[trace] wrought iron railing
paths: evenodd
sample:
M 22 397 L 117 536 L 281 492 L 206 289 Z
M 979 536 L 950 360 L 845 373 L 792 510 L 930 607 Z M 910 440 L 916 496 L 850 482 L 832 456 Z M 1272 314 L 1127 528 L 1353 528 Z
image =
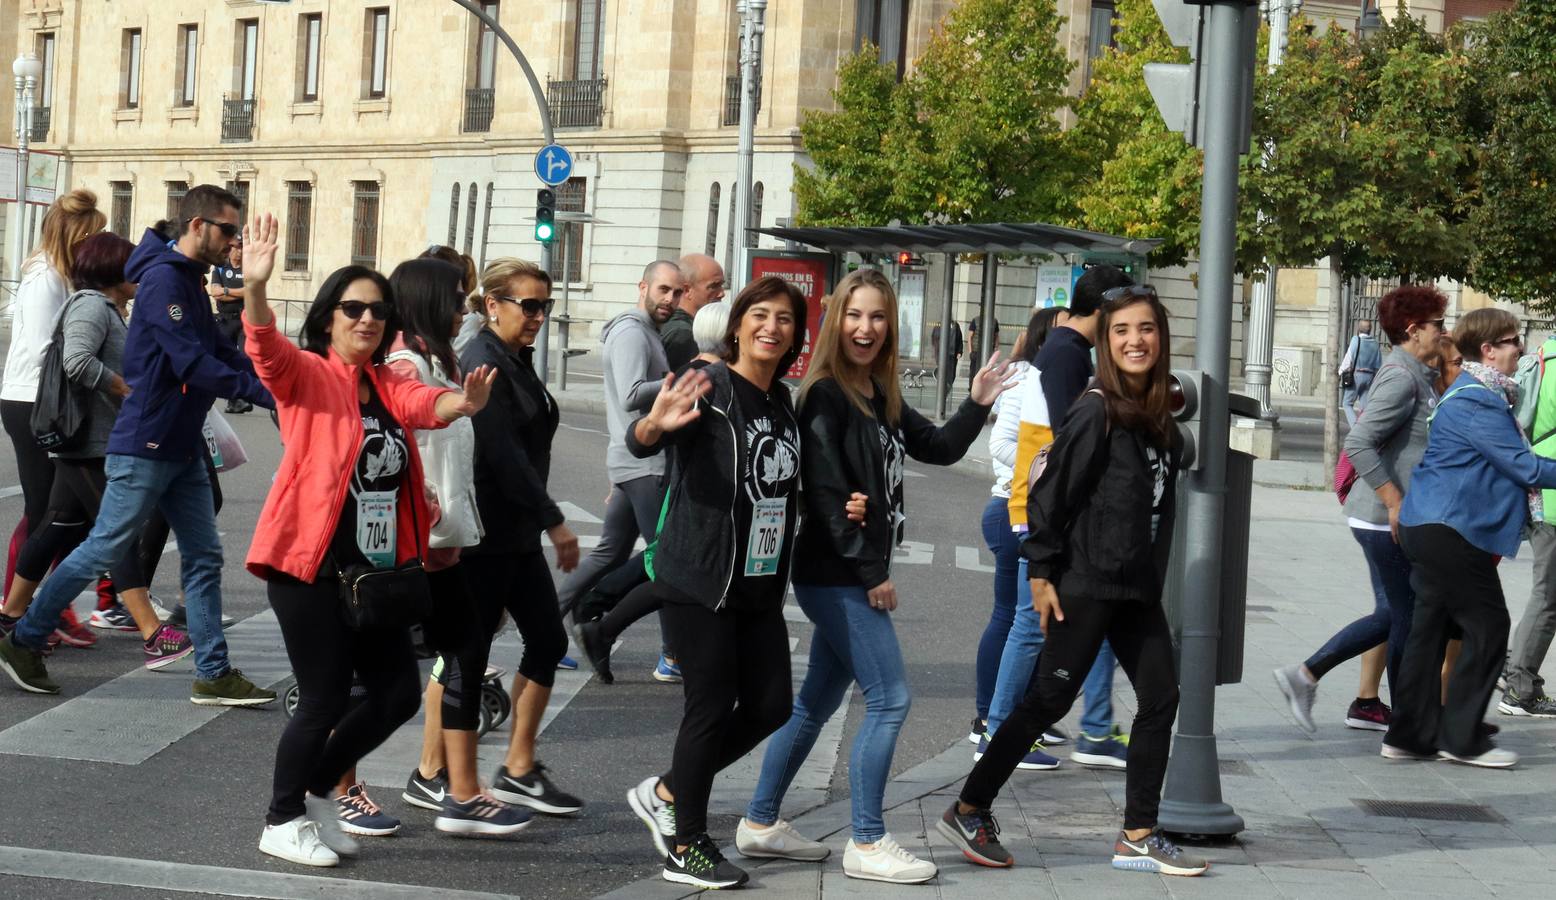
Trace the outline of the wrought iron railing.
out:
M 468 133 L 484 133 L 489 131 L 494 113 L 495 90 L 491 88 L 470 88 L 466 90 L 462 131 Z
M 606 86 L 606 78 L 560 81 L 547 79 L 547 95 L 554 127 L 567 128 L 596 128 L 601 126 L 603 110 L 603 93 Z
M 741 88 L 741 76 L 737 75 L 726 77 L 726 86 L 722 122 L 724 126 L 740 125 Z M 755 108 L 758 112 L 761 108 L 762 82 L 759 75 L 755 83 Z
M 29 139 L 35 142 L 47 142 L 51 126 L 52 114 L 52 107 L 42 106 L 35 106 L 32 111 L 31 129 Z
M 253 139 L 255 99 L 237 99 L 225 98 L 223 103 L 221 142 L 247 142 Z

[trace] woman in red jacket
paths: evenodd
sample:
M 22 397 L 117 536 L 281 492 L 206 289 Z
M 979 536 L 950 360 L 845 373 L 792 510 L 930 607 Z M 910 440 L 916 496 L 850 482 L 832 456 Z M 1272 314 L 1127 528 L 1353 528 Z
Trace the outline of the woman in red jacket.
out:
M 277 329 L 265 294 L 276 251 L 276 221 L 267 213 L 245 229 L 246 266 L 245 333 L 258 376 L 276 397 L 284 454 L 256 528 L 245 567 L 267 581 L 267 595 L 279 623 L 300 690 L 301 702 L 280 739 L 262 852 L 303 865 L 332 866 L 357 850 L 355 841 L 341 831 L 331 790 L 343 774 L 415 713 L 419 705 L 419 674 L 407 628 L 348 628 L 342 613 L 337 572 L 353 564 L 387 569 L 425 554 L 431 519 L 413 430 L 440 428 L 485 406 L 492 377 L 484 370 L 466 375 L 463 392 L 429 386 L 393 373 L 383 361 L 394 336 L 392 290 L 383 275 L 361 266 L 347 266 L 328 277 L 304 320 L 298 348 Z M 366 689 L 367 699 L 347 712 L 354 670 Z

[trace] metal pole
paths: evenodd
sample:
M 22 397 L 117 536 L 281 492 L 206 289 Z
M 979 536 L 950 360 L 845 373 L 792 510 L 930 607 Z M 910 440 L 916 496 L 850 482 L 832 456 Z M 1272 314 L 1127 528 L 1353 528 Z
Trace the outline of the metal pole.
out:
M 1329 281 L 1330 306 L 1327 317 L 1326 340 L 1320 363 L 1322 367 L 1319 392 L 1325 398 L 1324 413 L 1324 472 L 1334 472 L 1340 446 L 1339 428 L 1341 392 L 1337 373 L 1341 342 L 1348 342 L 1348 337 L 1344 332 L 1344 324 L 1347 320 L 1352 282 L 1341 276 L 1337 254 L 1330 257 Z
M 16 103 L 15 129 L 17 146 L 16 169 L 16 189 L 14 249 L 11 261 L 12 278 L 19 286 L 23 259 L 26 252 L 29 229 L 26 220 L 27 175 L 32 112 L 33 90 L 35 79 L 31 76 L 24 77 L 19 75 L 15 77 Z
M 542 384 L 549 383 L 549 339 L 550 323 L 548 319 L 542 323 L 536 339 L 536 366 Z M 552 272 L 552 242 L 546 241 L 541 244 L 540 260 L 539 264 L 542 270 L 548 273 Z
M 565 391 L 567 386 L 568 348 L 569 343 L 571 316 L 568 314 L 569 284 L 571 276 L 570 267 L 570 255 L 567 247 L 568 233 L 569 229 L 564 225 L 561 231 L 563 263 L 562 275 L 563 289 L 563 314 L 558 318 L 559 328 L 559 390 Z
M 732 249 L 735 270 L 728 274 L 732 294 L 737 294 L 745 285 L 748 268 L 746 242 L 750 220 L 754 159 L 754 132 L 758 83 L 767 0 L 739 0 L 737 10 L 743 17 L 740 60 L 741 64 L 741 89 L 740 120 L 735 196 L 733 202 L 735 245 Z
M 1214 714 L 1221 592 L 1221 566 L 1229 431 L 1228 388 L 1240 138 L 1239 85 L 1243 68 L 1243 16 L 1256 14 L 1237 0 L 1222 0 L 1209 6 L 1200 57 L 1205 73 L 1205 129 L 1196 361 L 1207 382 L 1199 413 L 1205 425 L 1200 469 L 1188 473 L 1179 527 L 1185 529 L 1184 605 L 1180 661 L 1180 709 L 1159 817 L 1163 829 L 1180 834 L 1229 835 L 1243 830 L 1243 821 L 1221 797 Z
M 979 347 L 980 359 L 984 364 L 989 361 L 992 349 L 996 346 L 994 333 L 997 316 L 997 285 L 999 258 L 993 251 L 985 252 L 983 276 L 983 296 L 979 327 L 980 334 Z
M 452 0 L 474 15 L 500 39 L 515 57 L 529 84 L 540 115 L 541 123 L 546 144 L 554 143 L 552 120 L 545 91 L 527 60 L 517 44 L 496 19 L 489 15 L 473 0 Z
M 1279 415 L 1272 406 L 1271 389 L 1273 365 L 1273 345 L 1278 274 L 1278 268 L 1267 260 L 1264 264 L 1265 278 L 1254 284 L 1248 323 L 1248 350 L 1244 371 L 1246 390 L 1259 404 L 1261 418 L 1276 421 Z M 1287 44 L 1290 16 L 1301 7 L 1302 0 L 1264 0 L 1261 7 L 1270 24 L 1267 69 L 1272 72 L 1281 65 Z M 1262 150 L 1266 166 L 1274 148 L 1267 143 Z
M 956 376 L 951 363 L 956 357 L 952 347 L 953 333 L 953 302 L 955 279 L 956 257 L 955 253 L 945 253 L 945 264 L 944 293 L 942 298 L 939 357 L 937 361 L 937 413 L 940 421 L 946 418 L 951 383 Z

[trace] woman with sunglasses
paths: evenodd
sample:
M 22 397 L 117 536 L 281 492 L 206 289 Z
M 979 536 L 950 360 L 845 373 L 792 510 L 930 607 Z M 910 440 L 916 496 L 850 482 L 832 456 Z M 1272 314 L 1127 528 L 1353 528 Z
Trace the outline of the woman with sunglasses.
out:
M 493 374 L 478 368 L 465 376 L 462 391 L 429 386 L 396 374 L 383 362 L 392 340 L 392 288 L 380 273 L 361 266 L 342 267 L 325 280 L 302 325 L 299 348 L 277 329 L 266 293 L 276 254 L 276 219 L 267 213 L 246 228 L 247 278 L 244 318 L 247 348 L 259 376 L 275 397 L 284 451 L 257 525 L 245 567 L 264 580 L 300 690 L 300 703 L 279 739 L 270 807 L 260 851 L 302 865 L 332 866 L 359 847 L 340 827 L 334 789 L 341 777 L 413 715 L 419 706 L 419 674 L 408 628 L 349 626 L 343 614 L 339 573 L 352 565 L 386 569 L 426 556 L 432 511 L 426 500 L 421 461 L 411 431 L 440 428 L 481 411 L 487 401 Z M 363 703 L 350 705 L 354 671 L 367 692 Z
M 489 642 L 507 610 L 523 641 L 523 653 L 512 680 L 512 727 L 506 758 L 492 778 L 490 793 L 499 800 L 550 815 L 567 815 L 583 809 L 583 801 L 556 788 L 536 754 L 536 736 L 553 688 L 557 665 L 567 651 L 567 636 L 541 539 L 543 533 L 556 551 L 556 567 L 566 573 L 578 566 L 578 542 L 547 489 L 553 438 L 559 423 L 558 407 L 533 368 L 533 346 L 552 308 L 550 276 L 542 268 L 524 260 L 503 257 L 488 264 L 481 277 L 486 325 L 466 346 L 459 361 L 465 371 L 489 366 L 497 373 L 491 402 L 473 421 L 475 435 L 474 484 L 484 535 L 479 543 L 462 551 L 461 560 L 470 584 L 477 585 L 481 633 Z
M 1030 531 L 1021 549 L 1028 563 L 1033 603 L 1046 637 L 1037 673 L 936 828 L 973 863 L 993 867 L 1010 867 L 1015 861 L 999 841 L 991 805 L 1041 731 L 1067 713 L 1082 685 L 1078 674 L 1088 671 L 1106 637 L 1136 692 L 1138 706 L 1128 745 L 1125 818 L 1114 845 L 1114 868 L 1174 875 L 1199 875 L 1208 867 L 1205 861 L 1181 851 L 1157 829 L 1157 815 L 1178 696 L 1171 634 L 1160 602 L 1175 518 L 1175 489 L 1182 445 L 1171 413 L 1168 315 L 1151 287 L 1134 285 L 1107 290 L 1102 296 L 1096 378 L 1071 408 L 1028 498 Z
M 1378 319 L 1393 348 L 1378 371 L 1366 395 L 1365 408 L 1346 438 L 1345 451 L 1359 479 L 1342 503 L 1347 523 L 1368 564 L 1374 604 L 1371 613 L 1343 627 L 1303 662 L 1274 669 L 1274 677 L 1301 729 L 1316 732 L 1312 711 L 1319 680 L 1337 666 L 1360 655 L 1361 677 L 1358 693 L 1345 714 L 1344 723 L 1354 729 L 1384 731 L 1389 727 L 1391 711 L 1378 695 L 1385 662 L 1391 692 L 1397 702 L 1401 662 L 1416 600 L 1411 584 L 1411 563 L 1396 540 L 1400 506 L 1411 485 L 1411 474 L 1427 449 L 1428 420 L 1437 402 L 1432 365 L 1439 357 L 1446 297 L 1431 285 L 1408 285 L 1389 290 L 1378 302 Z
M 1455 324 L 1455 341 L 1464 358 L 1462 371 L 1433 413 L 1427 446 L 1398 515 L 1400 543 L 1413 566 L 1416 607 L 1401 666 L 1392 722 L 1380 751 L 1388 759 L 1443 759 L 1481 767 L 1507 768 L 1517 764 L 1518 754 L 1495 746 L 1482 718 L 1505 660 L 1510 619 L 1497 570 L 1498 557 L 1515 557 L 1527 522 L 1545 517 L 1539 488 L 1556 488 L 1556 461 L 1535 455 L 1513 413 L 1520 392 L 1514 376 L 1523 347 L 1518 318 L 1504 309 L 1488 308 L 1470 311 Z M 1446 703 L 1439 688 L 1444 646 L 1453 626 L 1462 631 L 1462 650 L 1448 682 Z

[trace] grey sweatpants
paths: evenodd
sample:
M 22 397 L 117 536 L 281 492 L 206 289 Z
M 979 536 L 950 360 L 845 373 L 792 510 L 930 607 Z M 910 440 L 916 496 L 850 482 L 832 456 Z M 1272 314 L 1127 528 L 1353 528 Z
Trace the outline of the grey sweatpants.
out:
M 1544 681 L 1538 673 L 1556 633 L 1556 570 L 1556 526 L 1544 522 L 1532 524 L 1529 536 L 1533 553 L 1533 586 L 1528 604 L 1514 634 L 1505 672 L 1508 690 L 1521 699 L 1535 698 L 1542 694 Z
M 564 614 L 571 613 L 579 599 L 607 574 L 627 562 L 633 556 L 635 543 L 640 534 L 647 542 L 654 539 L 664 494 L 661 478 L 657 476 L 644 476 L 614 485 L 606 509 L 599 543 L 564 580 L 558 591 L 558 599 Z

